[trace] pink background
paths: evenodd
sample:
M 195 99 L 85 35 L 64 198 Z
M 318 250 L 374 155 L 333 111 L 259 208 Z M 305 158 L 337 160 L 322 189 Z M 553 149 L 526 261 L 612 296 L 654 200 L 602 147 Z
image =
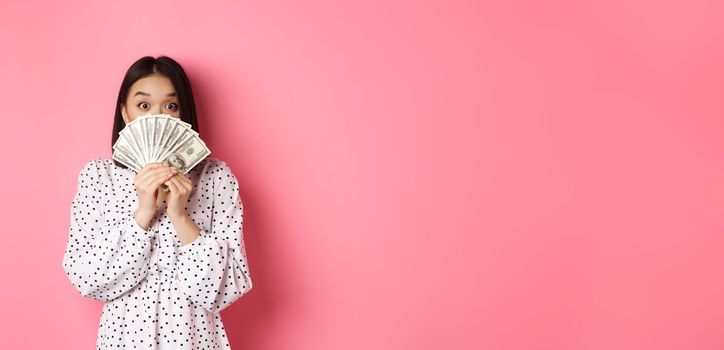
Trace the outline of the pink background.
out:
M 93 349 L 102 303 L 81 297 L 65 277 L 61 263 L 78 172 L 88 158 L 110 156 L 112 114 L 121 79 L 131 62 L 144 55 L 170 55 L 185 67 L 195 89 L 203 136 L 216 156 L 228 162 L 239 179 L 245 210 L 245 239 L 255 288 L 222 314 L 234 349 L 724 349 L 723 148 L 724 8 L 716 1 L 372 1 L 315 1 L 201 2 L 194 1 L 0 2 L 0 85 L 3 241 L 0 247 L 0 271 L 3 277 L 0 349 Z

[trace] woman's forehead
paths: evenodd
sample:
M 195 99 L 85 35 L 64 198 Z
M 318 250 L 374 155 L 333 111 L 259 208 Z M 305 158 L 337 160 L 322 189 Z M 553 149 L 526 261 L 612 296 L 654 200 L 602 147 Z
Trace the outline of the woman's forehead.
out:
M 130 92 L 131 96 L 146 96 L 157 97 L 162 96 L 175 95 L 175 90 L 172 83 L 167 77 L 154 75 L 154 76 L 145 77 L 138 80 L 132 85 Z

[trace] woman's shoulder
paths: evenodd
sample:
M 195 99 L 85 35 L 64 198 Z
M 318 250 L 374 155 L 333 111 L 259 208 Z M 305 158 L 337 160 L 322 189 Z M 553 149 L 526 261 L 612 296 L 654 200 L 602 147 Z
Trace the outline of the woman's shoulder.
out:
M 209 156 L 204 160 L 204 164 L 198 169 L 200 181 L 213 183 L 215 187 L 218 185 L 223 188 L 232 188 L 237 186 L 238 182 L 237 178 L 230 164 L 226 161 L 219 158 Z M 225 186 L 230 185 L 232 186 Z
M 204 168 L 207 168 L 211 170 L 228 170 L 229 166 L 227 162 L 219 158 L 210 156 L 208 156 L 201 162 L 204 162 Z
M 207 156 L 198 167 L 200 172 L 206 176 L 217 176 L 215 177 L 224 176 L 234 176 L 233 172 L 230 166 L 226 161 L 216 157 Z
M 96 158 L 91 158 L 86 161 L 83 165 L 81 171 L 83 173 L 96 172 L 102 168 L 107 168 L 114 163 L 111 158 L 99 157 L 94 157 Z
M 95 157 L 87 160 L 82 166 L 78 173 L 78 176 L 81 180 L 84 179 L 94 180 L 92 181 L 98 182 L 108 177 L 109 174 L 113 171 L 112 167 L 117 167 L 111 158 L 103 157 Z

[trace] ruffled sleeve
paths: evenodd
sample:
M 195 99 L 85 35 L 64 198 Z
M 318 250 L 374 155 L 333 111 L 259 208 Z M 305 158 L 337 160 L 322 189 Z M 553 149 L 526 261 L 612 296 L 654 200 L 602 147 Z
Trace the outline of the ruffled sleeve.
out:
M 69 236 L 62 262 L 63 269 L 72 284 L 81 295 L 102 301 L 112 301 L 132 289 L 146 277 L 149 268 L 150 240 L 153 235 L 152 231 L 142 229 L 131 214 L 121 220 L 107 221 L 102 214 L 101 205 L 102 195 L 100 191 L 98 171 L 96 160 L 90 160 L 80 172 L 77 184 L 77 190 L 71 205 L 69 232 Z
M 238 181 L 227 164 L 219 159 L 215 169 L 208 170 L 214 175 L 214 193 L 212 201 L 212 222 L 210 231 L 202 229 L 196 240 L 179 248 L 176 277 L 181 291 L 195 304 L 212 313 L 220 312 L 252 289 L 252 285 L 243 238 L 243 207 L 239 194 Z

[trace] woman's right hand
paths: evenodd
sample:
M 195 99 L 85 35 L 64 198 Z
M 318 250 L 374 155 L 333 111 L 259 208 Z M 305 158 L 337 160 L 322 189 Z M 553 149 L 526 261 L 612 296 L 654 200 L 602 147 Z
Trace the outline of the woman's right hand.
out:
M 134 215 L 136 220 L 142 228 L 147 229 L 157 209 L 157 195 L 159 186 L 169 179 L 176 173 L 176 169 L 173 169 L 166 164 L 159 162 L 150 163 L 143 167 L 136 175 L 134 180 L 134 184 L 138 198 L 137 202 L 138 206 Z

